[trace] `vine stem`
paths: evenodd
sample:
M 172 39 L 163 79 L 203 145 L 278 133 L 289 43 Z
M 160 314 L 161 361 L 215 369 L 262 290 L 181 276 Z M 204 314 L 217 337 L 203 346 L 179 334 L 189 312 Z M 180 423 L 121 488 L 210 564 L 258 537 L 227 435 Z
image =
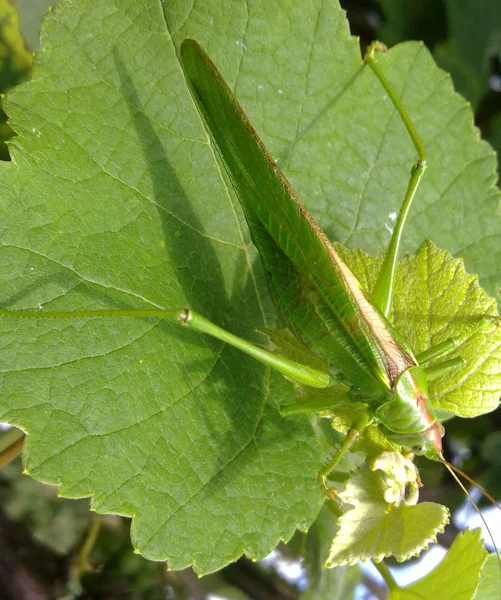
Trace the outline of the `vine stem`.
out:
M 13 428 L 1 436 L 0 441 L 0 468 L 2 468 L 20 455 L 23 447 L 25 436 L 24 432 L 16 428 Z
M 89 556 L 93 549 L 99 533 L 101 522 L 99 513 L 92 513 L 91 522 L 87 534 L 79 551 L 76 559 L 73 565 L 72 564 L 70 579 L 75 582 L 79 581 L 84 573 L 93 569 L 89 561 Z

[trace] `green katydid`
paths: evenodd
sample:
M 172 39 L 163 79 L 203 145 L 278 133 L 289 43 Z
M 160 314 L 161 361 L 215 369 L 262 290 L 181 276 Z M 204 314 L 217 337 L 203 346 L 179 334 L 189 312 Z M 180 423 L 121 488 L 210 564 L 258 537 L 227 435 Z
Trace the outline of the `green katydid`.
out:
M 261 141 L 234 96 L 209 58 L 196 42 L 187 39 L 181 49 L 183 65 L 192 95 L 227 170 L 245 214 L 254 244 L 258 248 L 268 279 L 268 286 L 279 312 L 299 340 L 322 356 L 361 392 L 371 399 L 373 410 L 371 415 L 365 414 L 355 422 L 340 449 L 320 472 L 320 479 L 328 491 L 327 477 L 364 428 L 374 420 L 380 423 L 387 438 L 417 454 L 445 463 L 442 454 L 443 427 L 436 416 L 428 396 L 427 380 L 459 368 L 463 363 L 459 357 L 427 369 L 418 364 L 439 359 L 454 346 L 454 340 L 448 340 L 416 357 L 387 319 L 392 304 L 393 284 L 400 242 L 407 215 L 426 167 L 425 150 L 409 116 L 374 58 L 375 51 L 383 49 L 377 42 L 368 49 L 365 60 L 385 89 L 402 119 L 418 154 L 373 295 L 370 299 L 353 274 L 302 205 Z M 306 384 L 322 387 L 326 384 L 322 376 Z M 284 413 L 302 412 L 304 407 L 299 406 L 287 408 Z
M 426 165 L 423 146 L 407 114 L 374 60 L 375 45 L 367 54 L 366 61 L 386 89 L 408 130 L 419 157 L 412 171 L 408 187 L 375 291 L 370 299 L 351 272 L 303 207 L 257 136 L 235 98 L 210 60 L 195 42 L 187 41 L 182 45 L 181 55 L 186 77 L 194 99 L 225 165 L 247 219 L 253 240 L 260 253 L 269 282 L 269 289 L 279 311 L 291 329 L 304 344 L 325 358 L 370 404 L 372 411 L 356 422 L 341 449 L 320 473 L 323 485 L 328 488 L 328 475 L 363 428 L 372 420 L 378 422 L 388 438 L 407 449 L 440 460 L 443 429 L 427 396 L 427 379 L 458 368 L 462 360 L 455 359 L 429 369 L 418 365 L 445 355 L 455 343 L 450 340 L 416 357 L 387 319 L 392 300 L 394 274 L 400 240 L 408 212 Z M 55 312 L 33 312 L 1 311 L 4 316 L 41 318 L 129 316 L 171 319 L 216 337 L 234 346 L 303 385 L 322 388 L 330 386 L 334 373 L 321 371 L 274 354 L 234 336 L 190 310 L 170 309 Z

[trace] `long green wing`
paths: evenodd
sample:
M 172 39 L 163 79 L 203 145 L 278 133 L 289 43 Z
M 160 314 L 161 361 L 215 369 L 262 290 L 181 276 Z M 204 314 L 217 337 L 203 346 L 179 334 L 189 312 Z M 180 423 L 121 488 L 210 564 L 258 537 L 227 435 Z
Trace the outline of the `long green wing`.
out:
M 380 395 L 392 386 L 398 374 L 414 362 L 412 354 L 395 341 L 395 335 L 390 325 L 372 305 L 354 277 L 300 202 L 262 143 L 234 96 L 211 61 L 196 42 L 186 39 L 181 48 L 182 63 L 192 95 L 228 173 L 243 209 L 254 243 L 258 250 L 267 276 L 270 293 L 279 311 L 293 332 L 309 347 L 322 355 L 361 389 L 372 396 Z

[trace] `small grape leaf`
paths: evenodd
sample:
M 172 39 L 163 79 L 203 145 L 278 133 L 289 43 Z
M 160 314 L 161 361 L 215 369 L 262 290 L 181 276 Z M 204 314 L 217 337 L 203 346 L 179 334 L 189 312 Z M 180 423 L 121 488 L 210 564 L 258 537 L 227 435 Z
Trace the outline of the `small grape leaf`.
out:
M 396 274 L 394 304 L 390 319 L 413 350 L 417 354 L 449 338 L 460 341 L 459 345 L 440 360 L 462 357 L 466 363 L 463 367 L 431 382 L 429 388 L 431 400 L 435 408 L 461 417 L 472 417 L 492 411 L 498 406 L 501 393 L 501 328 L 497 322 L 484 319 L 488 315 L 494 317 L 498 315 L 495 301 L 479 285 L 477 276 L 466 273 L 463 261 L 455 258 L 446 250 L 439 249 L 431 241 L 425 241 L 414 255 L 399 261 Z M 338 245 L 336 247 L 369 293 L 374 286 L 381 263 L 381 258 L 373 258 L 360 251 L 349 251 Z
M 440 598 L 440 600 L 470 600 L 474 598 L 481 600 L 481 596 L 474 596 L 479 584 L 479 577 L 487 556 L 487 552 L 484 547 L 480 529 L 472 531 L 467 530 L 458 535 L 444 558 L 436 568 L 423 578 L 412 584 L 403 588 L 394 589 L 390 593 L 388 600 L 426 600 L 430 598 Z M 486 596 L 482 600 L 493 600 L 499 597 L 499 586 L 494 595 Z
M 428 502 L 416 505 L 408 505 L 404 503 L 392 508 L 385 500 L 384 496 L 387 489 L 385 472 L 362 469 L 350 477 L 340 497 L 345 504 L 351 504 L 354 508 L 348 509 L 338 520 L 339 530 L 333 540 L 330 553 L 326 563 L 326 567 L 350 564 L 370 559 L 379 561 L 391 555 L 402 561 L 416 555 L 434 541 L 438 532 L 442 532 L 449 519 L 449 512 L 447 508 L 438 504 Z

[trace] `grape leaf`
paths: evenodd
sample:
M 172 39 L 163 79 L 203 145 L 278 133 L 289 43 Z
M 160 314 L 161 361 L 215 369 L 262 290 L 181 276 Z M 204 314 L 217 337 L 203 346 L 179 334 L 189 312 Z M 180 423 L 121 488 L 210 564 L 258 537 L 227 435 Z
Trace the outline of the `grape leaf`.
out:
M 271 314 L 252 263 L 253 255 L 193 108 L 161 9 L 156 3 L 67 3 L 59 5 L 46 20 L 43 51 L 38 54 L 33 81 L 10 98 L 9 113 L 19 136 L 11 145 L 15 161 L 2 180 L 2 305 L 58 307 L 190 305 L 243 336 L 253 337 L 253 326 L 264 324 Z M 71 498 L 91 495 L 94 510 L 133 516 L 132 536 L 135 546 L 149 559 L 169 559 L 169 567 L 177 569 L 193 563 L 199 572 L 215 571 L 245 552 L 252 557 L 261 558 L 299 526 L 304 529 L 313 521 L 324 499 L 315 477 L 322 461 L 311 426 L 305 417 L 282 419 L 277 407 L 295 400 L 295 389 L 280 376 L 266 372 L 254 362 L 212 340 L 148 320 L 71 320 L 45 323 L 2 322 L 2 418 L 29 432 L 24 453 L 26 471 L 43 481 L 60 485 L 60 493 Z M 207 199 L 217 199 L 216 210 Z
M 388 600 L 424 600 L 436 596 L 442 600 L 471 600 L 475 597 L 475 592 L 479 583 L 479 575 L 488 553 L 484 548 L 479 529 L 472 532 L 468 530 L 458 535 L 447 554 L 437 567 L 425 577 L 410 585 L 403 588 L 391 590 Z M 488 597 L 494 599 L 496 595 Z
M 454 259 L 448 251 L 439 249 L 431 241 L 425 241 L 414 255 L 407 257 L 398 263 L 395 284 L 395 297 L 391 319 L 415 353 L 421 352 L 450 338 L 459 341 L 458 346 L 439 360 L 443 361 L 462 356 L 465 362 L 463 367 L 431 382 L 429 388 L 430 397 L 435 408 L 461 417 L 472 417 L 489 412 L 498 407 L 501 394 L 501 329 L 498 322 L 482 321 L 486 315 L 497 317 L 496 301 L 489 297 L 479 285 L 477 276 L 468 274 L 461 259 Z M 370 291 L 374 285 L 381 265 L 381 259 L 374 259 L 362 252 L 349 252 L 339 246 L 339 250 L 362 284 Z
M 295 7 L 219 0 L 190 6 L 180 0 L 160 3 L 149 0 L 69 0 L 57 6 L 44 22 L 42 51 L 36 57 L 33 81 L 10 93 L 5 106 L 18 137 L 10 142 L 13 163 L 2 165 L 0 227 L 0 307 L 63 310 L 108 307 L 183 307 L 188 305 L 238 335 L 259 341 L 253 328 L 274 326 L 275 316 L 239 210 L 221 174 L 185 85 L 176 52 L 185 37 L 197 39 L 210 53 L 303 200 L 332 238 L 379 253 L 389 241 L 388 216 L 399 206 L 415 156 L 403 126 L 378 83 L 362 65 L 357 45 L 338 6 L 318 0 Z M 219 342 L 148 319 L 81 319 L 23 322 L 1 319 L 1 418 L 29 432 L 24 454 L 25 468 L 37 479 L 59 485 L 62 496 L 91 496 L 94 510 L 133 516 L 132 542 L 145 557 L 168 561 L 173 570 L 193 563 L 199 573 L 216 570 L 245 552 L 253 558 L 262 557 L 281 539 L 312 523 L 323 499 L 315 478 L 320 461 L 313 431 L 304 417 L 280 418 L 277 407 L 296 400 L 294 387 Z M 498 204 L 493 156 L 472 127 L 471 113 L 420 45 L 412 44 L 394 49 L 380 60 L 428 144 L 430 169 L 420 189 L 405 244 L 412 249 L 426 236 L 464 256 L 469 270 L 477 270 L 491 291 L 500 283 L 499 221 L 491 218 Z
M 416 555 L 434 541 L 438 532 L 442 531 L 449 520 L 448 509 L 438 504 L 427 502 L 416 505 L 408 505 L 404 503 L 391 508 L 385 499 L 385 493 L 388 489 L 385 472 L 362 469 L 348 479 L 345 490 L 338 495 L 346 505 L 352 505 L 338 520 L 339 530 L 334 537 L 326 566 L 352 565 L 370 558 L 379 561 L 391 555 L 402 561 Z

